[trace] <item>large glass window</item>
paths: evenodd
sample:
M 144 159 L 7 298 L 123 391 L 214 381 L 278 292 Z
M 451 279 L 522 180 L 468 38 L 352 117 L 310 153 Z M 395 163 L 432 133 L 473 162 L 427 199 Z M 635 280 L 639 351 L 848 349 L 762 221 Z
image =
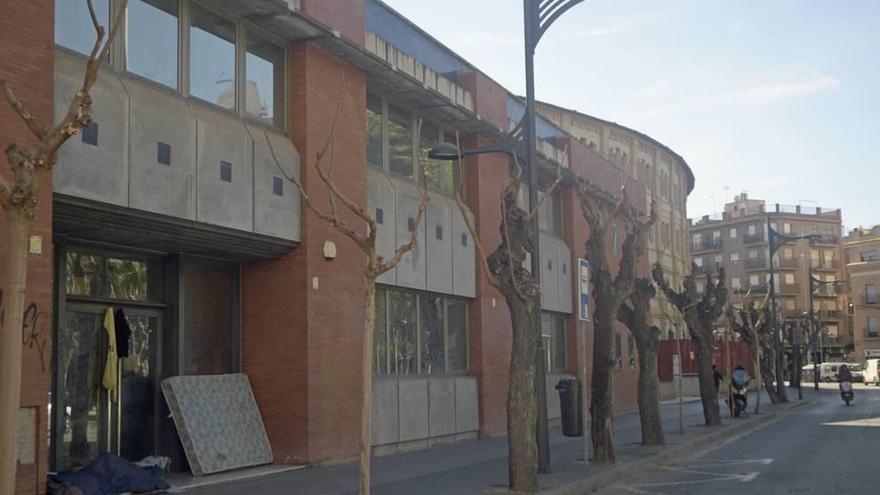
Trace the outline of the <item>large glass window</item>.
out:
M 542 334 L 544 341 L 547 371 L 553 373 L 566 372 L 566 341 L 565 318 L 557 315 L 543 313 L 541 316 Z
M 413 177 L 413 148 L 412 125 L 412 114 L 407 111 L 389 104 L 389 117 L 388 121 L 390 170 L 395 173 L 407 177 Z
M 383 288 L 377 289 L 374 343 L 374 373 L 378 375 L 435 375 L 467 371 L 467 310 L 465 302 L 430 294 Z
M 388 315 L 388 342 L 390 354 L 390 373 L 400 375 L 412 375 L 418 373 L 418 361 L 416 298 L 415 294 L 407 292 L 387 290 L 389 308 Z
M 245 90 L 247 115 L 259 119 L 265 123 L 281 127 L 282 123 L 280 118 L 283 114 L 283 108 L 279 107 L 283 100 L 280 96 L 283 90 L 283 49 L 273 44 L 248 31 L 245 69 L 246 73 L 246 85 Z
M 130 72 L 173 88 L 177 88 L 178 74 L 178 0 L 129 0 L 128 5 L 126 32 L 126 69 Z
M 429 149 L 442 140 L 442 133 L 437 125 L 427 122 L 423 122 L 420 133 L 420 163 L 422 170 L 427 176 L 429 188 L 434 192 L 450 196 L 454 195 L 455 191 L 455 176 L 454 171 L 456 162 L 452 161 L 430 159 L 428 156 Z
M 236 27 L 234 23 L 193 4 L 191 11 L 190 42 L 190 92 L 193 96 L 232 110 L 235 106 L 235 37 Z
M 96 31 L 91 20 L 86 0 L 59 0 L 55 5 L 55 40 L 57 44 L 85 55 L 91 54 L 96 38 Z M 98 21 L 109 31 L 109 0 L 93 0 L 93 5 Z
M 560 237 L 563 235 L 562 220 L 562 203 L 560 190 L 556 189 L 552 194 L 551 197 L 544 199 L 540 206 L 538 214 L 539 220 L 539 226 L 541 230 Z M 538 195 L 539 199 L 543 197 L 545 193 L 539 190 Z
M 369 164 L 379 168 L 384 168 L 383 157 L 383 150 L 384 146 L 383 139 L 383 121 L 382 100 L 378 97 L 369 93 L 367 96 L 367 110 L 366 114 L 367 132 L 367 159 Z
M 145 260 L 110 257 L 105 255 L 69 251 L 66 256 L 66 293 L 72 296 L 86 296 L 118 300 L 139 301 L 157 300 L 158 296 L 158 288 L 156 283 L 157 263 Z

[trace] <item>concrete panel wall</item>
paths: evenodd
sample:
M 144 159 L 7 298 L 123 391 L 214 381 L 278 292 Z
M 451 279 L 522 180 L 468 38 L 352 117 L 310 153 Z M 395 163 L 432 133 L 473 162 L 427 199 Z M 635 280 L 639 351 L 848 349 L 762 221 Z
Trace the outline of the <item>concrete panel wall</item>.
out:
M 427 212 L 426 239 L 427 256 L 430 262 L 426 264 L 427 278 L 427 290 L 442 293 L 453 293 L 453 271 L 452 230 L 451 209 L 441 201 L 433 200 L 429 204 Z
M 541 303 L 543 309 L 556 311 L 559 306 L 558 276 L 559 268 L 557 261 L 556 245 L 550 237 L 546 235 L 539 235 L 541 263 L 540 268 L 541 294 Z
M 556 245 L 556 257 L 559 268 L 557 281 L 558 285 L 558 311 L 565 313 L 571 313 L 573 308 L 572 297 L 573 269 L 571 251 L 563 241 L 559 241 Z
M 64 166 L 55 167 L 53 191 L 97 201 L 290 240 L 300 240 L 301 214 L 299 193 L 284 175 L 299 176 L 300 157 L 290 140 L 280 134 L 248 126 L 231 114 L 168 93 L 149 83 L 102 70 L 92 92 L 94 121 L 98 127 L 97 145 L 84 143 L 82 135 L 74 136 L 60 149 L 59 160 Z M 55 56 L 54 113 L 57 120 L 66 112 L 72 95 L 82 80 L 82 58 L 59 52 Z M 221 162 L 227 162 L 231 169 L 231 182 L 221 180 Z M 159 163 L 159 142 L 168 152 L 169 164 Z M 272 150 L 285 170 L 283 175 L 272 155 Z M 276 179 L 282 179 L 281 194 L 277 194 Z M 266 140 L 267 134 L 272 144 L 271 151 Z
M 368 212 L 376 219 L 378 228 L 377 241 L 379 254 L 386 260 L 393 256 L 397 245 L 397 213 L 396 190 L 393 183 L 385 174 L 368 168 Z M 393 268 L 378 278 L 379 283 L 394 285 L 397 279 L 397 269 Z
M 423 290 L 426 289 L 426 258 L 424 217 L 419 228 L 417 245 L 415 249 L 404 255 L 397 267 L 397 286 Z M 419 192 L 411 185 L 398 182 L 397 199 L 397 211 L 396 234 L 398 246 L 409 242 L 412 234 L 412 229 L 416 228 L 416 222 L 420 200 Z
M 398 400 L 399 404 L 399 441 L 404 442 L 427 438 L 429 434 L 428 389 L 428 380 L 424 378 L 400 380 Z
M 456 206 L 451 210 L 452 220 L 453 278 L 453 293 L 460 296 L 475 297 L 476 293 L 476 247 L 460 209 Z
M 381 445 L 399 442 L 399 419 L 398 396 L 398 380 L 391 378 L 378 378 L 374 380 L 373 389 L 372 416 L 372 440 L 374 445 Z
M 58 160 L 59 166 L 54 168 L 54 191 L 117 205 L 128 205 L 129 179 L 128 175 L 129 117 L 128 97 L 117 77 L 101 72 L 91 92 L 93 104 L 93 121 L 98 127 L 97 146 L 83 142 L 83 133 L 71 137 L 59 152 Z M 73 96 L 82 82 L 82 60 L 63 58 L 56 61 L 54 92 L 54 121 L 59 121 L 66 113 Z
M 126 89 L 130 98 L 131 117 L 130 128 L 131 161 L 130 168 L 131 186 L 129 206 L 137 209 L 194 220 L 196 216 L 196 119 L 189 106 L 181 100 L 167 97 L 158 91 L 141 84 L 127 84 Z M 159 146 L 167 146 L 169 163 L 159 163 Z
M 382 377 L 374 380 L 373 421 L 372 433 L 374 445 L 408 444 L 408 449 L 420 440 L 424 447 L 437 442 L 423 442 L 430 439 L 448 438 L 477 431 L 479 427 L 478 420 L 477 378 L 466 376 L 439 376 L 435 377 Z
M 288 239 L 300 239 L 301 200 L 299 190 L 288 178 L 300 179 L 301 157 L 289 140 L 279 135 L 266 132 L 262 129 L 254 126 L 246 126 L 253 140 L 254 206 L 254 231 L 261 234 Z M 276 187 L 276 183 L 280 184 L 280 189 Z
M 238 121 L 227 118 L 213 111 L 197 108 L 196 113 L 198 118 L 197 133 L 197 220 L 204 222 L 242 230 L 253 231 L 253 169 L 252 162 L 253 154 L 252 141 L 243 124 Z M 231 182 L 221 181 L 221 166 L 224 162 L 231 166 Z

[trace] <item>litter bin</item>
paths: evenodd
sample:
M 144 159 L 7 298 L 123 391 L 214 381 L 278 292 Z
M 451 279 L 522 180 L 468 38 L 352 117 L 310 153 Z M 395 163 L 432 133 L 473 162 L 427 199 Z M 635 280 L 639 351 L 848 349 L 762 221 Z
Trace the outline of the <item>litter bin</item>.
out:
M 582 389 L 580 381 L 573 377 L 568 377 L 560 380 L 555 388 L 559 391 L 561 416 L 563 435 L 567 437 L 579 437 L 583 435 L 582 394 Z

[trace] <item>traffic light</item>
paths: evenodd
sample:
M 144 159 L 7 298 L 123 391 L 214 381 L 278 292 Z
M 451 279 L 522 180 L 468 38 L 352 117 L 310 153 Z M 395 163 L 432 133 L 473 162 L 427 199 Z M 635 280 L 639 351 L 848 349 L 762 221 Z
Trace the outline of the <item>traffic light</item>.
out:
M 848 315 L 854 315 L 855 311 L 855 306 L 854 301 L 850 300 L 847 305 L 847 311 Z

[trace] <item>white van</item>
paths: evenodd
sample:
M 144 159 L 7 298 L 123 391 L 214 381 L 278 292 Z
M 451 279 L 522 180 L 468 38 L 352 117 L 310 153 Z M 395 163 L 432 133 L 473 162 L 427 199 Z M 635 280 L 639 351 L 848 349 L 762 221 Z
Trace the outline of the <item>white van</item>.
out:
M 880 359 L 872 358 L 865 361 L 864 376 L 864 383 L 867 384 L 872 383 L 875 385 L 880 385 L 880 373 L 878 373 L 878 367 L 880 367 Z
M 846 363 L 840 362 L 825 362 L 820 365 L 820 380 L 824 382 L 835 382 L 838 378 L 837 374 L 838 374 L 839 367 Z

